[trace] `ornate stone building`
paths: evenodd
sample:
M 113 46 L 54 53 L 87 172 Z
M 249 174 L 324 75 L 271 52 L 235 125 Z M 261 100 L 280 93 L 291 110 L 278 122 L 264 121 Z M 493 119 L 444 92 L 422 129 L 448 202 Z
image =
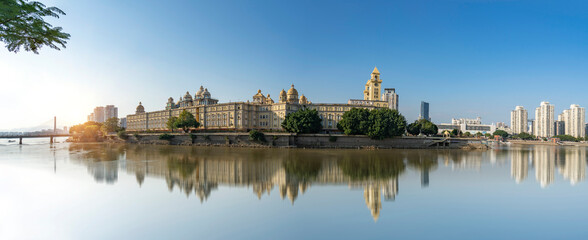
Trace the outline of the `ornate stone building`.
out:
M 295 112 L 302 108 L 316 109 L 323 120 L 322 124 L 325 131 L 337 130 L 337 124 L 341 119 L 343 113 L 353 108 L 364 108 L 371 109 L 388 107 L 392 109 L 397 109 L 397 101 L 382 100 L 380 72 L 375 68 L 365 86 L 363 100 L 350 99 L 347 104 L 343 103 L 336 104 L 324 103 L 312 103 L 304 94 L 300 95 L 293 84 L 287 92 L 283 88 L 276 102 L 271 98 L 270 94 L 264 95 L 260 89 L 252 98 L 253 101 L 221 103 L 211 97 L 211 92 L 201 86 L 193 98 L 188 91 L 177 103 L 170 96 L 164 110 L 149 112 L 145 112 L 141 102 L 135 113 L 127 116 L 127 131 L 166 130 L 166 121 L 173 116 L 178 116 L 184 110 L 191 112 L 202 125 L 198 129 L 247 131 L 249 129 L 281 130 L 281 124 L 288 113 Z

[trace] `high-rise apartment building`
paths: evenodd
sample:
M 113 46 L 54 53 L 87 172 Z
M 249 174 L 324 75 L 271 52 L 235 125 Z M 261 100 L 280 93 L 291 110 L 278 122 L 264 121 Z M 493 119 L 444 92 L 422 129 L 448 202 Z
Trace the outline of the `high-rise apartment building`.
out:
M 395 88 L 387 88 L 384 90 L 383 101 L 389 102 L 388 103 L 388 105 L 390 109 L 394 110 L 398 110 L 398 94 L 395 93 Z
M 108 119 L 113 117 L 118 118 L 118 108 L 113 105 L 106 105 L 105 107 L 99 106 L 94 109 L 93 113 L 92 113 L 87 117 L 88 121 L 93 121 L 101 123 L 105 122 Z
M 554 131 L 555 131 L 554 135 L 565 135 L 565 122 L 558 119 L 558 121 L 555 121 L 554 124 Z
M 113 105 L 106 105 L 104 108 L 104 120 L 106 120 L 110 118 L 118 118 L 118 108 Z
M 429 103 L 427 102 L 421 101 L 421 107 L 420 112 L 419 119 L 425 119 L 429 121 L 432 119 L 429 116 Z
M 104 107 L 103 107 L 100 106 L 95 108 L 93 114 L 94 112 L 94 121 L 96 122 L 103 123 L 105 121 L 104 116 Z
M 572 104 L 569 109 L 564 110 L 558 117 L 558 121 L 564 122 L 565 128 L 565 135 L 569 135 L 575 137 L 585 137 L 585 108 L 581 107 L 576 104 Z
M 513 134 L 519 134 L 527 131 L 528 114 L 524 107 L 520 106 L 516 106 L 515 110 L 511 111 L 511 128 L 513 132 Z
M 536 108 L 535 115 L 534 130 L 534 134 L 539 137 L 550 137 L 554 136 L 555 131 L 554 130 L 554 105 L 552 105 L 548 102 L 544 101 L 545 102 L 541 102 L 540 106 Z

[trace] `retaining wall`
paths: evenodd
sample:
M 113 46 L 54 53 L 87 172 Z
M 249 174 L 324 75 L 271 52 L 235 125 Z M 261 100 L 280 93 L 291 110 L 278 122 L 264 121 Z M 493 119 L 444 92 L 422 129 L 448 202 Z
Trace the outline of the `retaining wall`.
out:
M 328 134 L 304 134 L 276 133 L 264 133 L 265 142 L 250 141 L 248 133 L 195 133 L 191 135 L 187 134 L 170 134 L 175 136 L 169 140 L 159 140 L 160 134 L 144 134 L 130 135 L 127 142 L 131 143 L 146 144 L 179 145 L 198 145 L 203 146 L 216 145 L 240 147 L 281 147 L 304 148 L 372 148 L 376 149 L 399 148 L 414 149 L 437 148 L 448 148 L 452 149 L 463 148 L 488 148 L 479 141 L 468 139 L 448 139 L 444 142 L 439 143 L 443 138 L 401 137 L 379 140 L 375 140 L 365 136 L 330 135 Z

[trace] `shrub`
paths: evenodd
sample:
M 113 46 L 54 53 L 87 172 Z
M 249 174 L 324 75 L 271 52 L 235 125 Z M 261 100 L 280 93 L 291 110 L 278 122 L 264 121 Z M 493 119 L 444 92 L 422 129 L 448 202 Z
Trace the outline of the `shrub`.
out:
M 255 130 L 251 130 L 249 133 L 249 140 L 259 142 L 266 142 L 264 134 L 262 132 Z
M 128 135 L 125 130 L 121 130 L 117 132 L 117 136 L 121 139 L 126 140 L 128 139 Z
M 173 137 L 174 139 L 174 136 L 166 133 L 159 135 L 159 139 L 162 140 L 168 140 L 168 141 L 172 139 Z
M 140 139 L 140 135 L 138 133 L 134 133 L 133 135 L 138 141 Z
M 336 142 L 337 140 L 337 136 L 329 136 L 329 142 Z

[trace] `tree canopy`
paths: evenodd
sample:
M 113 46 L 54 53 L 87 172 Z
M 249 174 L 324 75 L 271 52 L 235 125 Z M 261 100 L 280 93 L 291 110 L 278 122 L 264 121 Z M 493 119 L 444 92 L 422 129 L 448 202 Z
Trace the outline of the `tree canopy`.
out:
M 375 139 L 382 139 L 396 136 L 400 136 L 405 133 L 406 127 L 406 121 L 404 117 L 397 110 L 393 110 L 386 108 L 381 108 L 379 109 L 375 109 L 370 111 L 370 115 L 369 120 L 370 123 L 367 134 L 370 138 Z
M 506 138 L 510 135 L 505 131 L 503 130 L 497 130 L 491 135 L 495 136 L 497 135 L 503 137 L 501 138 Z
M 104 124 L 92 121 L 88 121 L 88 122 L 81 124 L 76 125 L 71 127 L 69 130 L 72 140 L 77 141 L 97 141 L 101 140 L 103 136 L 103 131 L 102 133 L 101 129 L 103 125 Z
M 313 109 L 303 108 L 295 112 L 287 114 L 284 120 L 281 125 L 283 129 L 289 132 L 296 133 L 318 133 L 322 128 L 321 122 L 322 122 L 321 118 L 320 118 L 317 110 Z
M 438 133 L 438 129 L 437 125 L 426 119 L 419 119 L 412 123 L 407 126 L 407 131 L 412 135 L 418 135 L 422 133 L 422 134 L 429 135 L 433 135 Z
M 366 109 L 352 108 L 351 110 L 344 113 L 341 121 L 337 124 L 338 129 L 349 135 L 367 135 L 373 139 L 382 139 L 397 136 L 401 136 L 406 130 L 406 120 L 397 110 L 393 110 L 386 108 L 373 109 L 372 111 Z
M 581 140 L 579 139 L 569 135 L 556 135 L 558 136 L 554 136 L 554 138 L 558 138 L 562 141 L 564 141 L 577 142 Z
M 524 140 L 532 140 L 537 138 L 535 136 L 528 133 L 523 132 L 516 135 L 512 137 L 515 138 L 516 138 Z
M 44 17 L 52 17 L 59 18 L 60 15 L 65 15 L 65 12 L 56 7 L 47 7 L 43 4 L 37 1 L 19 0 L 0 0 L 0 40 L 6 44 L 6 48 L 11 52 L 19 52 L 21 47 L 26 51 L 33 51 L 36 55 L 41 47 L 46 46 L 58 50 L 66 47 L 67 40 L 70 38 L 70 34 L 63 32 L 61 27 L 54 27 L 45 21 Z
M 122 130 L 119 126 L 119 119 L 115 117 L 114 117 L 106 120 L 103 124 L 101 128 L 101 131 L 105 134 L 113 132 L 117 132 L 121 130 Z
M 345 112 L 342 116 L 342 118 L 337 125 L 337 128 L 342 131 L 347 135 L 362 135 L 367 133 L 369 128 L 369 121 L 370 111 L 366 109 L 360 108 L 353 108 L 350 110 Z
M 175 120 L 175 124 L 173 125 L 177 128 L 181 128 L 184 132 L 187 132 L 189 128 L 198 128 L 201 124 L 195 119 L 194 115 L 186 110 L 183 110 Z
M 169 118 L 168 117 L 168 121 L 166 123 L 167 128 L 171 130 L 173 132 L 177 127 L 176 128 L 176 123 L 178 119 L 178 117 L 173 116 Z

